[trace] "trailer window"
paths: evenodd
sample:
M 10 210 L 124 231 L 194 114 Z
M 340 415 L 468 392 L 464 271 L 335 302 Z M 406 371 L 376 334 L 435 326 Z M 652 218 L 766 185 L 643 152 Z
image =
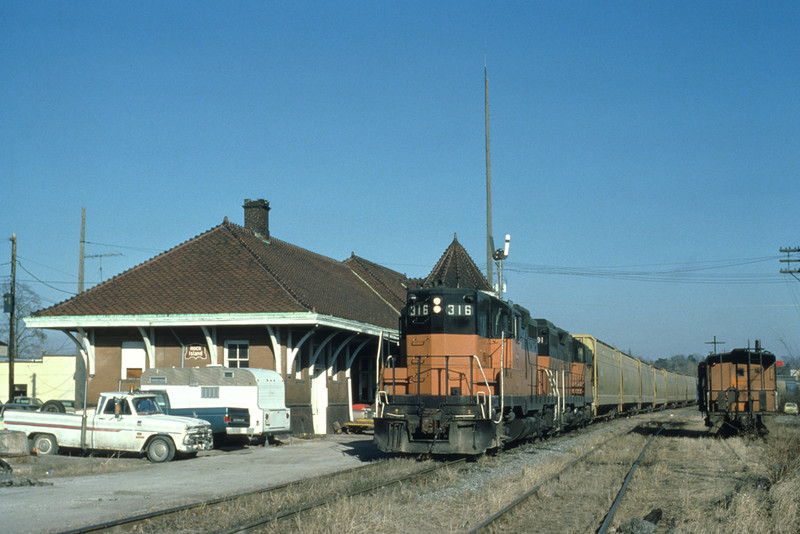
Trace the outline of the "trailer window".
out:
M 201 386 L 201 398 L 212 398 L 219 399 L 219 386 Z

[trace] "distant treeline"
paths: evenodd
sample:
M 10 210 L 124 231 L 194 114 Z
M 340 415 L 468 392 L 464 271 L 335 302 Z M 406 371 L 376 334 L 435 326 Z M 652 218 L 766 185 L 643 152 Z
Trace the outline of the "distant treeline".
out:
M 703 361 L 706 357 L 698 354 L 693 354 L 689 355 L 674 355 L 669 358 L 660 358 L 651 362 L 654 366 L 686 375 L 696 376 L 698 362 Z M 776 368 L 778 376 L 788 376 L 790 372 L 800 368 L 800 358 L 790 356 L 788 357 L 778 357 L 778 360 L 784 363 Z
M 683 375 L 696 376 L 697 374 L 697 366 L 698 362 L 704 360 L 703 356 L 696 354 L 689 355 L 674 355 L 669 358 L 660 358 L 652 362 L 653 366 L 675 372 Z

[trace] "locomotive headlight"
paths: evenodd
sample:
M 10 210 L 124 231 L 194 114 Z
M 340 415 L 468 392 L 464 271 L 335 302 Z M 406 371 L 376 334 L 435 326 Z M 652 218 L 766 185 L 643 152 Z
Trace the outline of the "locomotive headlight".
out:
M 434 305 L 433 310 L 434 313 L 440 313 L 442 310 L 441 306 L 442 300 L 440 297 L 434 297 L 432 301 Z
M 434 306 L 433 309 L 434 313 L 436 313 L 437 314 L 441 312 L 441 306 Z

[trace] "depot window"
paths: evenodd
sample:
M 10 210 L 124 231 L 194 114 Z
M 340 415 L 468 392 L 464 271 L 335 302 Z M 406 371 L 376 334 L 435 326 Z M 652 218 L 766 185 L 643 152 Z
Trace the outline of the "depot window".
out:
M 231 368 L 249 368 L 249 342 L 240 340 L 238 340 L 225 342 L 225 353 L 224 358 L 225 366 Z

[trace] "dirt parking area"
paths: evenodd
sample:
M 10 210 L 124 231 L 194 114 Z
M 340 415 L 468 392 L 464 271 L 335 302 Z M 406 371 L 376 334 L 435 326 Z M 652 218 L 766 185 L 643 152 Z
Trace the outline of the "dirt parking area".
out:
M 217 449 L 200 453 L 196 458 L 179 460 L 164 464 L 152 464 L 143 458 L 134 457 L 100 456 L 88 457 L 60 455 L 3 459 L 11 467 L 18 484 L 0 487 L 0 516 L 2 520 L 2 532 L 10 534 L 60 532 L 135 514 L 198 501 L 221 495 L 237 493 L 352 467 L 379 457 L 370 435 L 331 435 L 313 439 L 293 439 L 278 446 L 263 446 Z

